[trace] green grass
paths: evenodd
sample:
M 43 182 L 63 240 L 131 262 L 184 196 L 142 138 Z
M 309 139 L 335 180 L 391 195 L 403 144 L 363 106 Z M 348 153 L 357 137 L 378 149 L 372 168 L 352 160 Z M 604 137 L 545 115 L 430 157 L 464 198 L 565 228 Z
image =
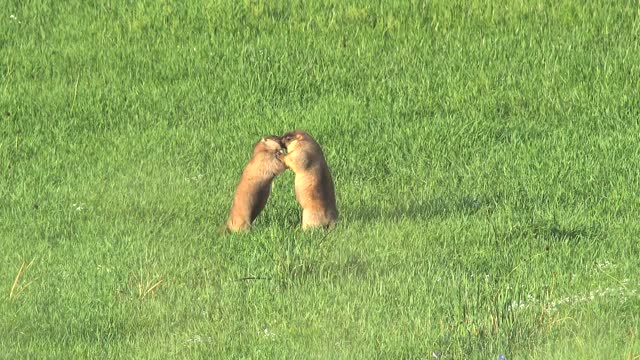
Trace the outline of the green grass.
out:
M 637 359 L 640 354 L 640 175 L 640 14 L 637 1 L 369 1 L 117 2 L 24 2 L 1 0 L 0 23 L 0 358 L 160 358 L 421 359 L 488 359 L 557 359 L 594 358 Z M 322 144 L 336 184 L 341 223 L 332 233 L 299 231 L 300 211 L 293 192 L 293 174 L 287 172 L 276 180 L 271 200 L 250 234 L 220 237 L 216 230 L 225 221 L 237 180 L 251 153 L 251 145 L 263 136 L 297 128 L 306 129 Z

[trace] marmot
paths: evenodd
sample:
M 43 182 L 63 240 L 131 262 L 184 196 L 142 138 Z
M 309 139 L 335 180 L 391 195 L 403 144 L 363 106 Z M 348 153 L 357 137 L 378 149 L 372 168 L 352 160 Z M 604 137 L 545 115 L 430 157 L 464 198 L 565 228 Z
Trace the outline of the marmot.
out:
M 307 132 L 300 130 L 285 133 L 280 139 L 282 144 L 288 150 L 286 155 L 281 153 L 277 156 L 285 165 L 295 173 L 295 191 L 296 197 L 302 209 L 302 229 L 324 226 L 331 229 L 337 221 L 338 217 L 334 185 L 329 169 L 320 146 Z
M 283 147 L 279 137 L 275 136 L 271 136 L 262 139 L 255 144 L 252 158 L 245 168 L 236 189 L 226 228 L 232 232 L 248 230 L 250 226 L 255 219 L 264 208 L 271 192 L 272 182 L 276 176 L 285 171 L 285 165 L 277 158 L 277 154 L 282 151 Z

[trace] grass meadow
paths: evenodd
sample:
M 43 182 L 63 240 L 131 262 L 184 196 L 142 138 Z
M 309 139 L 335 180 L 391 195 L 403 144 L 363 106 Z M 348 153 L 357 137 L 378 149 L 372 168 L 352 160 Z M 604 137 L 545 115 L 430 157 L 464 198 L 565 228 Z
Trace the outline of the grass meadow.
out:
M 25 1 L 0 0 L 0 358 L 69 359 L 91 358 L 178 359 L 499 359 L 640 359 L 640 4 L 636 1 L 575 0 L 277 1 Z M 235 186 L 257 139 L 298 128 L 308 130 L 322 145 L 336 184 L 341 224 L 333 231 L 300 232 L 301 213 L 294 196 L 292 172 L 277 177 L 269 203 L 249 234 L 220 236 L 217 231 L 226 219 Z

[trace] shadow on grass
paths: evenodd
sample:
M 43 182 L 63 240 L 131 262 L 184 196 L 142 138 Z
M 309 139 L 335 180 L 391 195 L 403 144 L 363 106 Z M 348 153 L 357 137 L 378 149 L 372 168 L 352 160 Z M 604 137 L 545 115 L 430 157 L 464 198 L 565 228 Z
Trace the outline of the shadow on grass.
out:
M 356 255 L 349 255 L 346 259 L 335 261 L 328 261 L 320 259 L 301 259 L 293 264 L 280 264 L 279 270 L 274 277 L 283 288 L 287 288 L 295 284 L 312 280 L 332 280 L 350 278 L 366 278 L 372 271 L 376 272 L 376 270 L 372 270 L 372 266 L 368 260 Z
M 585 239 L 599 237 L 601 233 L 600 229 L 596 226 L 589 226 L 582 224 L 562 224 L 555 219 L 551 220 L 534 222 L 530 227 L 531 232 L 535 238 L 541 239 L 553 242 L 578 242 Z
M 398 202 L 393 204 L 379 203 L 348 209 L 344 209 L 342 214 L 346 220 L 350 221 L 371 222 L 390 221 L 413 220 L 423 220 L 441 217 L 458 216 L 460 215 L 465 216 L 473 215 L 480 212 L 490 212 L 495 208 L 496 202 L 472 196 L 461 196 L 457 198 L 452 198 L 438 197 L 430 199 L 407 203 Z
M 555 245 L 566 244 L 564 245 L 578 244 L 586 240 L 601 239 L 607 235 L 599 226 L 592 224 L 566 224 L 554 219 L 538 219 L 531 221 L 517 224 L 501 231 L 496 231 L 495 236 L 498 240 L 509 242 L 517 241 L 521 239 L 529 239 L 534 240 L 546 250 L 548 250 Z

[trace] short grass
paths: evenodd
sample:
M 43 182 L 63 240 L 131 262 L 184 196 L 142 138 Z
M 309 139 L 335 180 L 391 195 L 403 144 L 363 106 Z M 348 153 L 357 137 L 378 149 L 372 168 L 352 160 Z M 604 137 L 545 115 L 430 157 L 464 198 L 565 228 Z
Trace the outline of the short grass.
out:
M 640 11 L 637 1 L 303 1 L 57 1 L 0 1 L 0 358 L 83 358 L 496 359 L 502 354 L 508 359 L 639 359 L 640 318 Z M 225 220 L 234 188 L 255 140 L 297 128 L 307 129 L 322 144 L 336 182 L 341 223 L 332 233 L 299 231 L 300 212 L 293 193 L 293 174 L 279 176 L 268 206 L 250 234 L 220 237 L 216 230 Z

